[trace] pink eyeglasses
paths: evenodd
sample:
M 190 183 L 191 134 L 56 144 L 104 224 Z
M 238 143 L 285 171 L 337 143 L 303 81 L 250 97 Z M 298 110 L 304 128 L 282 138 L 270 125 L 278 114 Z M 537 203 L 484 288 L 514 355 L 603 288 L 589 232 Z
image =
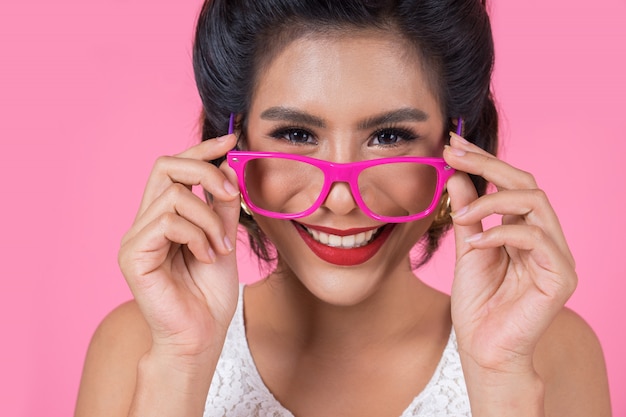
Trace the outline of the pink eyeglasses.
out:
M 244 202 L 253 211 L 264 216 L 279 219 L 295 219 L 310 215 L 320 208 L 329 195 L 332 185 L 336 183 L 347 183 L 357 206 L 367 215 L 381 222 L 394 223 L 414 221 L 428 216 L 436 209 L 448 179 L 455 171 L 441 158 L 407 156 L 377 159 L 347 163 L 336 163 L 300 155 L 271 152 L 233 151 L 227 153 L 228 165 L 235 170 Z M 231 114 L 229 133 L 233 132 L 233 118 Z M 461 132 L 462 120 L 459 119 L 458 133 Z

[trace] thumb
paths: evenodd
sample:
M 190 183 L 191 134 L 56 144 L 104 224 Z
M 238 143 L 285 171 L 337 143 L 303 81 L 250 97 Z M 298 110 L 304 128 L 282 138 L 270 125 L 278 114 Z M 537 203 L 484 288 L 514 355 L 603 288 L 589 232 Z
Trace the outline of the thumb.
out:
M 470 237 L 483 232 L 483 227 L 480 221 L 468 224 L 464 223 L 460 224 L 456 217 L 461 215 L 466 210 L 467 206 L 478 198 L 476 190 L 469 176 L 465 173 L 457 171 L 447 182 L 447 190 L 450 197 L 456 248 L 456 257 L 458 259 L 473 248 L 465 241 Z

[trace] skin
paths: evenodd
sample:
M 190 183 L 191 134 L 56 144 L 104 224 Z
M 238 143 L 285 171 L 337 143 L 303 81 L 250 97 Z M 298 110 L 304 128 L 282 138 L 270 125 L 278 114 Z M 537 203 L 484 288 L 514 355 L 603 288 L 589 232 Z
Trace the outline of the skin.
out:
M 323 126 L 304 125 L 315 141 L 307 150 L 314 157 L 342 162 L 407 153 L 442 157 L 458 171 L 448 182 L 454 218 L 457 259 L 451 298 L 425 285 L 411 272 L 408 252 L 433 218 L 398 225 L 378 254 L 363 264 L 340 268 L 320 260 L 308 249 L 289 221 L 255 217 L 279 250 L 279 268 L 264 280 L 244 290 L 247 340 L 262 378 L 278 400 L 296 415 L 398 416 L 427 383 L 437 365 L 451 329 L 455 329 L 474 416 L 610 416 L 610 408 L 604 361 L 597 338 L 583 320 L 562 306 L 576 287 L 575 265 L 557 219 L 547 199 L 531 175 L 509 165 L 453 134 L 447 147 L 446 121 L 416 57 L 390 35 L 364 31 L 337 38 L 303 38 L 287 46 L 269 65 L 257 82 L 248 119 L 248 148 L 279 151 L 284 144 L 269 134 L 285 121 L 261 117 L 266 109 L 280 105 L 322 119 Z M 234 173 L 226 165 L 218 168 L 204 162 L 222 155 L 235 145 L 236 138 L 231 135 L 199 144 L 178 155 L 159 159 L 149 179 L 137 219 L 122 241 L 118 262 L 136 299 L 116 309 L 102 323 L 93 338 L 86 361 L 75 415 L 201 415 L 209 386 L 237 300 L 238 279 L 234 248 L 239 205 Z M 375 129 L 358 129 L 361 120 L 400 108 L 416 108 L 429 115 L 425 121 L 405 120 L 397 124 L 420 134 L 418 144 L 392 149 L 370 146 Z M 339 229 L 374 226 L 379 223 L 361 213 L 344 184 L 336 184 L 322 207 L 302 222 Z M 478 198 L 466 173 L 479 174 L 496 185 L 498 192 Z M 213 206 L 208 206 L 189 191 L 197 183 L 216 197 Z M 503 224 L 483 232 L 480 220 L 493 213 L 503 214 Z

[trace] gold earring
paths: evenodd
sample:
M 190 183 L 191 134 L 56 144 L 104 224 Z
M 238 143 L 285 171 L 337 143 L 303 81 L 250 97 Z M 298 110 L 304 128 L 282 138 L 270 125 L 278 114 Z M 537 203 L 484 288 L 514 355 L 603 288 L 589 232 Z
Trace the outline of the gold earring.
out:
M 252 217 L 252 213 L 250 209 L 244 201 L 242 198 L 240 201 L 241 210 L 242 209 L 247 215 Z
M 450 197 L 446 189 L 442 195 L 437 213 L 434 220 L 435 224 L 445 223 L 449 222 L 450 218 L 451 208 L 451 202 Z

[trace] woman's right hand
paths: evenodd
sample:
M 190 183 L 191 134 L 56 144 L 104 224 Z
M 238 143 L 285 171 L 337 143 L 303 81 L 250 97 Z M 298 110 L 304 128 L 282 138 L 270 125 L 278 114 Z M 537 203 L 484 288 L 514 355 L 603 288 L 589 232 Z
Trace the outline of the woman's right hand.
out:
M 236 139 L 233 134 L 203 142 L 173 157 L 162 157 L 158 159 L 149 178 L 139 210 L 133 225 L 123 238 L 118 258 L 120 266 L 137 303 L 150 328 L 152 339 L 151 352 L 169 357 L 188 358 L 201 357 L 206 354 L 215 355 L 216 349 L 221 349 L 226 332 L 235 310 L 238 297 L 238 275 L 234 247 L 236 240 L 240 203 L 235 173 L 224 163 L 219 168 L 207 162 L 222 156 L 235 145 Z M 192 192 L 192 185 L 199 185 L 214 197 L 212 204 L 208 204 Z

